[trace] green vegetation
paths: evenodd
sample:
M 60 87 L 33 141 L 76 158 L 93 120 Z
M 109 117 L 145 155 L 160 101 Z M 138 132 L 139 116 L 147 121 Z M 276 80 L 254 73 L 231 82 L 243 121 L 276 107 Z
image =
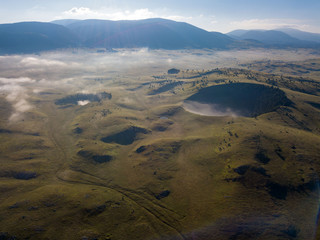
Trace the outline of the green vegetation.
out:
M 95 101 L 90 98 L 92 94 L 75 94 L 75 89 L 46 89 L 45 94 L 27 89 L 30 93 L 28 100 L 34 106 L 12 121 L 11 116 L 15 109 L 4 95 L 0 95 L 0 239 L 100 239 L 298 239 L 312 239 L 316 233 L 319 202 L 320 109 L 319 79 L 314 78 L 314 69 L 302 80 L 300 76 L 277 74 L 277 65 L 272 73 L 262 72 L 240 68 L 224 68 L 205 70 L 182 70 L 175 75 L 167 74 L 167 68 L 150 75 L 136 70 L 128 78 L 117 74 L 114 80 L 102 80 L 96 83 L 99 90 L 112 93 Z M 250 113 L 243 117 L 227 116 L 213 117 L 194 114 L 185 110 L 183 104 L 185 100 L 204 94 L 206 100 L 219 95 L 227 106 L 241 109 L 250 106 Z M 89 99 L 92 103 L 80 107 L 75 102 Z M 320 68 L 320 61 L 314 61 L 318 64 L 314 68 Z

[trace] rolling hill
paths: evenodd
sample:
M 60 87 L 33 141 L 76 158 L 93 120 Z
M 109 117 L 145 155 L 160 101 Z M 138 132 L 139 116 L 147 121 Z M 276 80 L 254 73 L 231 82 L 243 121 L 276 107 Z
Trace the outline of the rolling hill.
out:
M 0 94 L 0 239 L 115 240 L 178 240 L 239 239 L 281 240 L 320 239 L 314 237 L 319 230 L 318 218 L 319 200 L 319 175 L 320 171 L 319 152 L 320 137 L 319 120 L 320 115 L 319 74 L 320 59 L 296 62 L 294 68 L 305 66 L 309 62 L 313 67 L 302 77 L 248 70 L 243 68 L 224 68 L 201 70 L 187 68 L 193 64 L 194 58 L 179 73 L 167 74 L 165 66 L 155 73 L 145 71 L 146 65 L 140 64 L 134 75 L 116 77 L 124 72 L 101 73 L 100 68 L 90 74 L 84 66 L 89 62 L 100 64 L 106 59 L 104 55 L 87 53 L 88 62 L 77 61 L 76 69 L 67 71 L 68 83 L 63 78 L 55 84 L 47 84 L 44 89 L 38 81 L 16 85 L 27 88 L 28 99 L 35 107 L 21 114 L 14 122 L 10 120 L 17 104 L 7 100 L 10 92 Z M 229 113 L 217 116 L 192 112 L 183 105 L 186 100 L 219 106 L 218 110 Z M 30 72 L 35 75 L 41 71 L 31 66 L 22 71 L 19 65 L 8 70 L 11 76 L 20 71 L 21 77 Z M 67 65 L 64 54 L 54 54 Z M 105 74 L 101 81 L 93 81 L 98 74 Z M 79 74 L 85 75 L 85 85 L 79 81 Z M 0 58 L 1 63 L 13 57 L 9 56 Z M 33 58 L 46 60 L 46 54 Z M 248 114 L 233 115 L 230 110 Z M 89 101 L 85 106 L 78 101 Z M 244 55 L 243 62 L 247 62 L 247 55 Z M 84 89 L 89 90 L 86 94 L 80 92 Z M 0 68 L 4 72 L 5 67 L 2 63 Z M 207 110 L 203 104 L 201 110 Z M 278 70 L 275 64 L 272 69 Z
M 15 53 L 32 53 L 47 50 L 51 50 L 55 49 L 73 47 L 78 45 L 78 40 L 76 35 L 70 30 L 62 26 L 55 24 L 50 23 L 34 22 L 20 22 L 22 23 L 6 24 L 0 24 L 0 53 L 10 54 Z
M 80 37 L 82 45 L 88 47 L 96 47 L 115 48 L 148 47 L 154 49 L 172 49 L 195 48 L 219 48 L 226 49 L 234 40 L 226 35 L 216 32 L 209 32 L 186 23 L 162 19 L 145 19 L 147 20 L 127 21 L 90 20 L 79 21 L 65 26 L 70 29 Z

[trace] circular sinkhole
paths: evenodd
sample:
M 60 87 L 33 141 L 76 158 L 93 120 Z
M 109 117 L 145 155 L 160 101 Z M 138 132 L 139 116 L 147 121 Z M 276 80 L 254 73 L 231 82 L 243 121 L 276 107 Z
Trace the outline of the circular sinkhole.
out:
M 293 103 L 287 98 L 285 93 L 280 89 L 260 84 L 244 83 L 231 83 L 229 84 L 217 85 L 205 88 L 199 90 L 199 92 L 191 96 L 184 101 L 184 109 L 190 112 L 201 115 L 210 116 L 235 116 L 254 117 L 275 110 L 281 106 L 291 106 Z

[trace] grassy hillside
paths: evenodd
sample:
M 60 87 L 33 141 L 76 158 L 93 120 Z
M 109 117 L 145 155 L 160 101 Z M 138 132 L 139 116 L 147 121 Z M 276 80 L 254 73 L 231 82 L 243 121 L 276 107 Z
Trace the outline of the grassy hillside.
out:
M 153 76 L 141 76 L 124 81 L 99 80 L 99 91 L 95 94 L 79 94 L 71 90 L 52 88 L 42 92 L 30 91 L 30 103 L 35 107 L 25 112 L 16 122 L 9 121 L 13 109 L 4 95 L 0 96 L 0 193 L 0 239 L 7 239 L 138 239 L 313 239 L 316 233 L 319 201 L 320 112 L 319 81 L 312 77 L 314 71 L 309 69 L 308 81 L 299 77 L 273 74 L 238 68 L 221 68 L 203 71 L 182 69 L 178 74 L 161 74 Z M 241 117 L 227 116 L 213 117 L 194 114 L 184 110 L 183 102 L 191 96 L 212 87 L 222 86 L 231 82 L 236 87 L 250 83 L 278 87 L 293 104 L 282 104 L 256 117 Z M 100 92 L 111 93 L 112 97 L 98 97 Z M 93 100 L 81 106 L 76 101 Z

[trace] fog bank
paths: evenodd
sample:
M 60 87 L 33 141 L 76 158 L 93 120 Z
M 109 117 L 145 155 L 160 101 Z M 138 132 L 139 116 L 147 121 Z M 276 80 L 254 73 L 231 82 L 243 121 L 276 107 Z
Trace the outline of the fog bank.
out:
M 183 104 L 183 108 L 187 111 L 198 115 L 209 116 L 230 116 L 235 117 L 240 115 L 233 111 L 229 108 L 223 108 L 220 106 L 216 104 L 206 104 L 193 101 L 185 101 Z
M 292 51 L 282 50 L 249 50 L 227 51 L 199 50 L 181 50 L 177 51 L 159 50 L 151 50 L 144 48 L 142 49 L 120 49 L 110 52 L 98 52 L 95 50 L 74 50 L 47 52 L 36 55 L 18 55 L 0 56 L 0 93 L 13 107 L 14 111 L 10 118 L 11 120 L 18 119 L 21 114 L 32 109 L 32 105 L 29 101 L 31 95 L 39 94 L 43 91 L 51 91 L 49 90 L 69 92 L 73 94 L 82 92 L 91 93 L 97 93 L 104 89 L 108 90 L 113 87 L 121 88 L 126 87 L 129 81 L 139 81 L 141 77 L 149 77 L 161 74 L 165 74 L 169 68 L 177 68 L 183 70 L 192 69 L 196 70 L 211 69 L 222 67 L 238 67 L 239 64 L 258 60 L 304 60 L 308 58 L 313 58 L 314 53 L 303 50 Z M 215 116 L 236 114 L 228 110 L 222 112 L 217 110 L 214 106 L 201 106 L 204 116 L 208 113 Z M 200 107 L 190 103 L 185 106 L 190 111 L 194 111 Z M 79 102 L 78 105 L 84 105 L 88 102 Z

